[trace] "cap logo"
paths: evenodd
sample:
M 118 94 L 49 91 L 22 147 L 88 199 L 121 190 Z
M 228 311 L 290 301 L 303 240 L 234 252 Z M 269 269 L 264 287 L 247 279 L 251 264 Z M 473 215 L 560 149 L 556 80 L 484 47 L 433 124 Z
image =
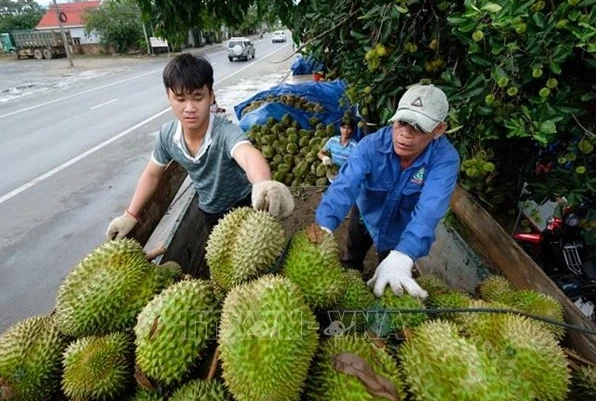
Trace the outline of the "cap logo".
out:
M 423 107 L 422 101 L 420 97 L 416 98 L 411 104 L 412 106 L 421 107 Z

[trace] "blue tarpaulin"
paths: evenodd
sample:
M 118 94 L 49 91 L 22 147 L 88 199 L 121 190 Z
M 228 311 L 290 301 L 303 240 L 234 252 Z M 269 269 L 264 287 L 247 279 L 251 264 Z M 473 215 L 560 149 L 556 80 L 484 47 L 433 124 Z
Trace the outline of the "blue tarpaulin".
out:
M 302 55 L 298 55 L 292 64 L 290 68 L 293 75 L 300 75 L 311 74 L 315 72 L 321 71 L 324 69 L 324 65 L 311 57 L 304 58 Z
M 301 127 L 306 129 L 310 128 L 308 122 L 311 117 L 317 117 L 321 123 L 326 125 L 331 123 L 335 125 L 338 133 L 341 121 L 346 111 L 350 110 L 353 116 L 355 115 L 355 107 L 345 105 L 340 107 L 340 101 L 346 90 L 345 81 L 338 80 L 330 82 L 307 82 L 295 84 L 282 84 L 261 92 L 233 107 L 240 126 L 244 131 L 248 131 L 253 125 L 264 125 L 270 117 L 281 120 L 286 113 L 299 123 Z M 318 103 L 326 110 L 319 113 L 311 113 L 305 110 L 292 107 L 283 103 L 276 103 L 267 102 L 258 108 L 247 113 L 243 116 L 242 111 L 254 101 L 263 100 L 270 96 L 277 97 L 290 94 L 306 98 L 308 101 Z M 355 130 L 353 137 L 358 141 L 361 136 L 360 130 Z

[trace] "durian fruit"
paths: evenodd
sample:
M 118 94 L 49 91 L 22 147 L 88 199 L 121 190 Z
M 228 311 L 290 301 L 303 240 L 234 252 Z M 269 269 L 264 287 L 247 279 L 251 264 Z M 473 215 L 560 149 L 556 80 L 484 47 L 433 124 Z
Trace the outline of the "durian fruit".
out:
M 569 390 L 570 376 L 570 371 L 565 353 L 554 338 L 541 323 L 518 315 L 504 315 L 498 328 L 494 328 L 491 342 L 496 349 L 503 351 L 506 356 L 510 358 L 509 368 L 512 375 L 521 377 L 528 383 L 535 399 L 547 401 L 564 401 Z
M 582 366 L 573 372 L 571 379 L 571 388 L 570 401 L 581 401 L 596 400 L 596 367 L 592 366 Z
M 391 288 L 387 285 L 382 297 L 377 300 L 377 305 L 376 309 L 378 309 L 374 315 L 374 324 L 371 329 L 379 336 L 384 336 L 391 332 L 399 331 L 405 328 L 410 328 L 418 326 L 428 318 L 427 314 L 423 312 L 407 312 L 408 309 L 425 309 L 424 303 L 408 294 L 397 296 L 394 294 Z
M 308 388 L 309 399 L 315 401 L 380 401 L 389 399 L 406 400 L 405 385 L 401 379 L 396 360 L 390 354 L 386 348 L 382 348 L 366 337 L 351 335 L 341 335 L 328 338 L 322 345 L 311 372 Z M 392 390 L 395 398 L 376 396 L 368 390 L 358 377 L 338 369 L 341 365 L 342 357 L 347 357 L 354 360 L 353 356 L 360 359 L 359 363 L 364 361 L 375 374 L 385 379 L 393 386 Z
M 8 328 L 0 337 L 0 399 L 7 401 L 27 401 L 46 400 L 59 389 L 61 369 L 62 354 L 67 344 L 55 325 L 52 317 L 46 316 L 38 316 L 25 319 Z
M 504 303 L 520 311 L 559 321 L 564 321 L 564 313 L 562 305 L 553 297 L 533 290 L 520 290 L 515 293 Z M 557 340 L 561 340 L 564 336 L 565 332 L 565 328 L 561 326 L 546 323 L 543 323 L 553 334 Z
M 164 288 L 182 279 L 183 275 L 183 271 L 181 267 L 177 262 L 173 261 L 168 261 L 156 267 L 156 271 L 159 277 L 161 283 L 161 287 Z
M 103 336 L 93 336 L 81 338 L 70 344 L 65 351 L 63 362 L 64 371 L 62 381 L 62 390 L 69 399 L 77 401 L 94 400 L 118 400 L 132 382 L 133 371 L 132 366 L 133 341 L 130 335 L 123 333 L 113 333 Z
M 215 338 L 219 312 L 214 294 L 209 282 L 199 279 L 190 279 L 181 281 L 172 285 L 153 298 L 140 313 L 135 328 L 136 361 L 137 367 L 147 377 L 167 386 L 181 381 L 198 360 L 208 344 L 209 340 Z
M 502 363 L 494 357 L 490 359 L 488 351 L 459 335 L 456 324 L 440 319 L 425 322 L 413 329 L 409 338 L 398 350 L 405 382 L 413 400 L 420 401 L 486 401 L 531 400 L 523 391 L 523 385 L 514 377 L 510 377 Z
M 510 309 L 508 306 L 494 302 L 489 302 L 482 300 L 471 300 L 466 307 L 472 309 L 479 309 L 479 311 L 459 313 L 454 315 L 452 319 L 457 323 L 462 333 L 478 344 L 482 344 L 492 340 L 495 333 L 499 328 L 504 318 L 508 314 L 500 313 L 494 313 L 483 310 L 494 309 Z
M 490 275 L 479 283 L 477 290 L 479 297 L 486 301 L 506 303 L 507 301 L 517 290 L 511 282 L 506 278 L 500 275 Z
M 219 289 L 218 293 L 224 294 L 237 285 L 256 278 L 266 273 L 282 253 L 286 240 L 285 230 L 282 223 L 266 212 L 248 207 L 240 207 L 226 214 L 213 229 L 208 239 L 206 247 L 206 257 L 212 280 Z
M 314 224 L 301 230 L 294 235 L 283 267 L 281 272 L 283 276 L 287 277 L 299 287 L 309 305 L 316 310 L 321 310 L 334 308 L 346 289 L 346 280 L 344 274 L 344 270 L 339 261 L 339 248 L 334 236 Z
M 224 301 L 219 333 L 219 342 L 224 380 L 234 399 L 238 401 L 272 400 L 285 401 L 298 401 L 310 364 L 318 346 L 318 324 L 314 315 L 297 286 L 288 279 L 281 276 L 266 275 L 256 280 L 237 287 L 231 290 Z
M 451 291 L 450 287 L 448 285 L 442 278 L 437 275 L 433 274 L 422 274 L 415 279 L 418 284 L 428 293 L 429 298 L 443 293 Z
M 84 258 L 69 274 L 58 291 L 55 312 L 55 316 L 58 327 L 63 334 L 77 338 L 94 335 L 101 335 L 128 329 L 134 326 L 136 317 L 145 304 L 169 282 L 156 272 L 157 267 L 146 260 L 143 250 L 137 241 L 130 239 L 107 241 Z
M 135 392 L 127 401 L 166 401 L 166 397 L 160 393 L 143 388 L 139 387 Z
M 368 327 L 368 310 L 372 308 L 375 302 L 375 297 L 364 281 L 362 275 L 359 271 L 352 269 L 346 269 L 343 273 L 346 283 L 345 291 L 339 299 L 337 305 L 338 313 L 332 313 L 331 319 L 341 321 L 345 328 L 352 327 L 353 331 L 357 331 L 362 332 Z
M 169 399 L 169 401 L 228 401 L 230 399 L 224 386 L 221 382 L 214 380 L 207 381 L 203 380 L 194 380 L 187 383 L 175 392 Z
M 451 291 L 446 292 L 429 296 L 426 303 L 427 307 L 434 309 L 446 309 L 450 308 L 455 309 L 468 308 L 472 298 L 471 296 L 464 292 L 451 290 Z M 445 312 L 438 315 L 439 318 L 451 320 L 457 316 L 460 312 Z

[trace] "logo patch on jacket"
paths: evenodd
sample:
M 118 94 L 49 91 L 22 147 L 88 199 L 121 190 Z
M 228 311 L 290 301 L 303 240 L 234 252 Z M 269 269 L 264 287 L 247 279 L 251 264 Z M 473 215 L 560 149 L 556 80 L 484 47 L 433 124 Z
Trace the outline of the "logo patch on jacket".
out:
M 412 177 L 410 181 L 410 183 L 417 185 L 422 185 L 424 181 L 424 173 L 425 171 L 424 167 L 421 167 Z

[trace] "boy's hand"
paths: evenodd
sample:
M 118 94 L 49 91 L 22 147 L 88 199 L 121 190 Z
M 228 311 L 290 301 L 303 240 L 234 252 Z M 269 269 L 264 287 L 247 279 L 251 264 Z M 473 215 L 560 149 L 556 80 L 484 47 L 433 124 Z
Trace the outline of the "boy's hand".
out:
M 324 156 L 322 159 L 322 161 L 323 165 L 328 166 L 330 166 L 332 163 L 331 158 L 328 156 Z
M 139 222 L 136 218 L 127 212 L 126 211 L 123 215 L 112 220 L 107 230 L 106 235 L 108 240 L 124 238 L 135 226 Z
M 294 208 L 294 201 L 292 196 L 288 187 L 279 182 L 271 180 L 264 180 L 253 185 L 252 194 L 252 204 L 253 208 L 266 211 L 276 218 L 285 218 L 290 215 Z

